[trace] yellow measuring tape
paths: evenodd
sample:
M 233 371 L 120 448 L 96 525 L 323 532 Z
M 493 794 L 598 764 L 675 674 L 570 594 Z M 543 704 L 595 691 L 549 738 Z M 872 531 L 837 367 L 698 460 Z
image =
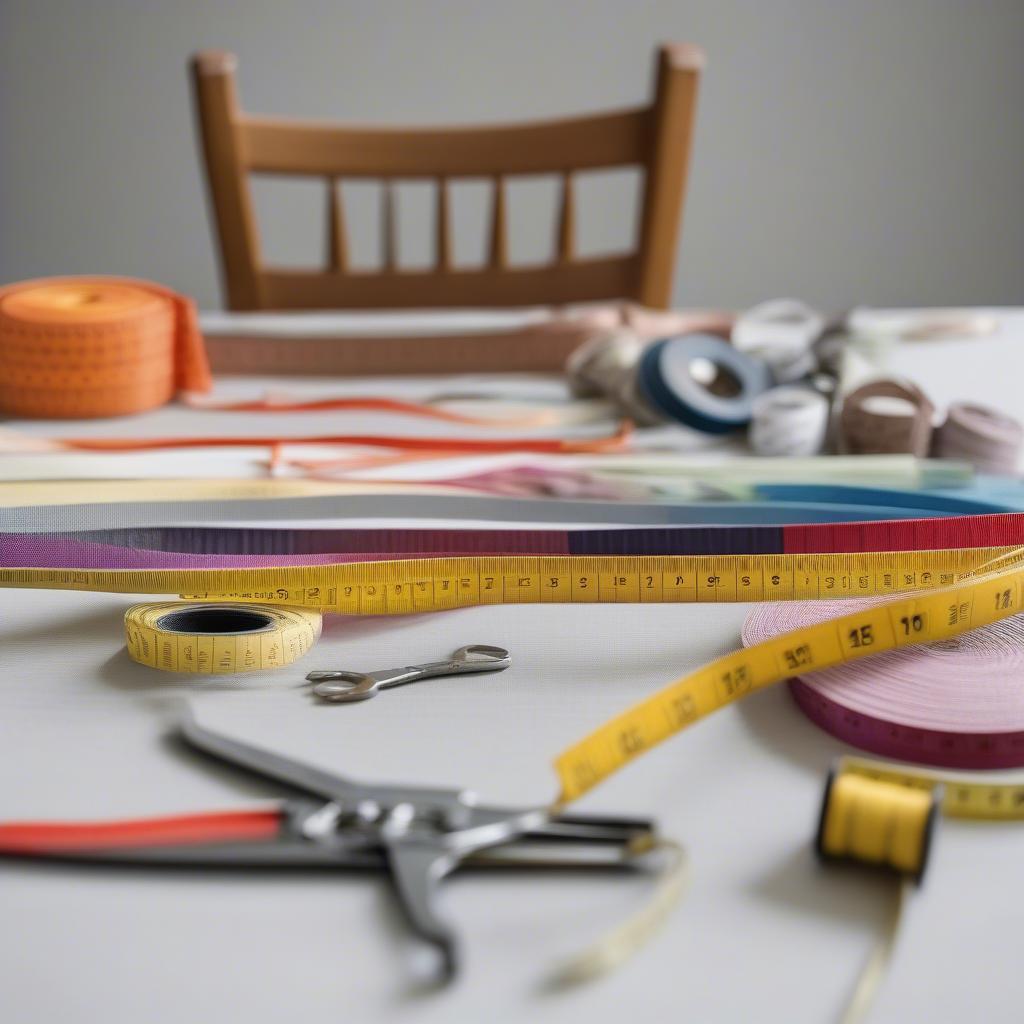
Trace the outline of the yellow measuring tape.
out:
M 131 659 L 147 666 L 169 671 L 208 674 L 230 674 L 285 666 L 300 658 L 311 649 L 320 635 L 322 622 L 319 612 L 298 608 L 223 603 L 219 604 L 192 604 L 177 601 L 134 605 L 125 612 L 126 646 Z
M 322 565 L 216 569 L 105 570 L 52 568 L 0 568 L 0 586 L 9 587 L 159 594 L 178 593 L 190 598 L 260 602 L 316 608 L 320 611 L 359 615 L 404 614 L 490 604 L 529 603 L 643 603 L 744 602 L 890 594 L 943 587 L 1016 549 L 1002 547 L 889 553 L 672 556 L 497 556 L 447 557 Z
M 693 672 L 605 724 L 557 757 L 556 768 L 561 782 L 563 803 L 578 797 L 618 769 L 664 739 L 747 694 L 793 676 L 901 647 L 947 639 L 1019 612 L 1024 569 L 1015 567 L 937 590 L 895 600 L 768 639 L 759 644 L 730 653 Z

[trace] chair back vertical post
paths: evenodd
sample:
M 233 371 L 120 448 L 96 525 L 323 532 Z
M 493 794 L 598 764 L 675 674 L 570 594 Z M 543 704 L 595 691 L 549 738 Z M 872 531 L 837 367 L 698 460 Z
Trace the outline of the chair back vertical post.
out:
M 657 309 L 668 308 L 672 300 L 673 279 L 695 118 L 698 83 L 704 60 L 700 50 L 689 43 L 661 46 L 658 55 L 652 129 L 653 139 L 647 167 L 639 246 L 640 263 L 637 299 L 643 305 Z
M 220 248 L 222 272 L 229 308 L 235 310 L 253 309 L 261 306 L 259 241 L 241 141 L 237 127 L 239 116 L 235 79 L 236 59 L 232 54 L 216 51 L 207 51 L 194 57 L 191 64 L 193 85 L 210 198 L 214 213 Z

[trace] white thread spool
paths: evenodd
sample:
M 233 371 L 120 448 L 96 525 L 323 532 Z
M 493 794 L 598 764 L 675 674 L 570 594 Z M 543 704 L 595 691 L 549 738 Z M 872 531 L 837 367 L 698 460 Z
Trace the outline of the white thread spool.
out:
M 732 344 L 739 350 L 762 359 L 770 366 L 777 382 L 781 384 L 791 383 L 809 375 L 817 364 L 811 347 L 825 329 L 826 321 L 820 313 L 804 303 L 793 299 L 781 299 L 761 303 L 738 317 L 731 331 Z
M 806 388 L 787 386 L 768 390 L 754 401 L 752 421 L 749 432 L 749 444 L 759 455 L 774 456 L 805 456 L 817 454 L 824 446 L 829 420 L 829 402 L 822 394 Z

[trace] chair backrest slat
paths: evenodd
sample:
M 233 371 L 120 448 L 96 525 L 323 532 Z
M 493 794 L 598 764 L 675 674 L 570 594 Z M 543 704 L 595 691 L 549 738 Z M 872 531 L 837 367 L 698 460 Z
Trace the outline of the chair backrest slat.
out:
M 503 176 L 497 176 L 494 181 L 490 235 L 489 264 L 492 269 L 501 270 L 507 266 L 507 222 L 505 182 Z
M 393 184 L 390 179 L 386 179 L 382 182 L 381 201 L 381 263 L 385 270 L 394 270 L 397 260 L 397 235 L 394 192 Z
M 571 263 L 573 259 L 575 242 L 575 193 L 573 183 L 574 179 L 571 171 L 567 171 L 562 178 L 561 202 L 558 225 L 557 256 L 560 263 L 564 264 Z
M 339 193 L 339 181 L 334 177 L 327 179 L 328 193 L 328 267 L 337 274 L 343 274 L 347 268 L 347 246 L 342 199 Z
M 450 271 L 452 264 L 452 257 L 450 231 L 448 192 L 448 186 L 447 179 L 442 177 L 436 181 L 435 230 L 436 241 L 435 260 L 437 269 L 441 272 Z
M 537 304 L 631 297 L 653 307 L 666 307 L 670 298 L 702 55 L 694 46 L 680 45 L 660 48 L 654 102 L 649 107 L 539 123 L 493 127 L 387 128 L 330 125 L 252 116 L 239 111 L 234 78 L 236 62 L 231 54 L 203 52 L 192 61 L 193 81 L 209 189 L 214 210 L 229 308 L 234 310 Z M 319 177 L 328 181 L 326 271 L 286 271 L 263 266 L 249 182 L 252 173 Z M 600 260 L 578 256 L 575 175 L 582 171 L 637 165 L 645 174 L 639 245 L 635 253 Z M 562 179 L 554 262 L 539 268 L 510 265 L 507 190 L 510 176 L 555 173 Z M 402 178 L 432 179 L 436 182 L 434 266 L 426 270 L 399 270 L 395 183 Z M 484 178 L 493 181 L 486 263 L 482 268 L 453 267 L 450 189 L 452 179 Z M 351 271 L 341 188 L 343 179 L 381 180 L 381 271 Z
M 698 74 L 679 74 L 679 66 L 700 65 L 701 57 L 693 48 L 684 44 L 677 47 L 664 47 L 659 51 L 653 117 L 653 146 L 647 165 L 639 245 L 640 273 L 638 300 L 645 305 L 655 307 L 667 304 L 671 294 L 674 263 L 687 179 L 695 116 Z

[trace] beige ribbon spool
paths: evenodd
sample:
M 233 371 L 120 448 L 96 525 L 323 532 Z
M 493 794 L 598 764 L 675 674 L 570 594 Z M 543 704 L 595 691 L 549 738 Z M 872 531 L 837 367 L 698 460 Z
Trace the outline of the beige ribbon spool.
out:
M 933 429 L 934 406 L 922 391 L 910 383 L 893 380 L 875 380 L 859 387 L 845 397 L 839 419 L 840 449 L 848 454 L 885 454 L 906 453 L 925 458 L 929 452 Z

